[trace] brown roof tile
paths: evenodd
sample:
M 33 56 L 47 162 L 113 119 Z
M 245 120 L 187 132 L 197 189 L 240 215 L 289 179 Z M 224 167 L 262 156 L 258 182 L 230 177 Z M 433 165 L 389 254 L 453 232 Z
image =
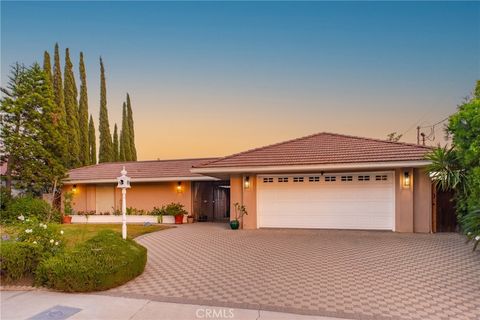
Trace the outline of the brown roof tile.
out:
M 159 180 L 178 177 L 204 177 L 204 176 L 190 172 L 191 166 L 203 164 L 218 158 L 203 158 L 201 159 L 160 160 L 152 161 L 120 162 L 110 163 L 105 163 L 77 168 L 69 171 L 69 176 L 67 181 L 89 181 L 110 180 L 114 181 L 119 175 L 124 165 L 127 171 L 127 175 L 131 177 L 132 181 L 144 179 L 157 179 Z
M 334 164 L 372 162 L 405 161 L 423 160 L 426 153 L 432 149 L 428 147 L 412 144 L 336 134 L 322 132 L 320 133 L 250 150 L 214 160 L 204 164 L 195 166 L 197 168 L 241 167 L 268 166 L 301 165 Z

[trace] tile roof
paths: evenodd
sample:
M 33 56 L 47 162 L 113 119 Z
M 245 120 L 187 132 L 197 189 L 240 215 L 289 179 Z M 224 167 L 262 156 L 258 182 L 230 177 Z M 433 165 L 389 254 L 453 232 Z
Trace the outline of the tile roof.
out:
M 344 135 L 321 132 L 320 133 L 250 150 L 214 160 L 204 164 L 195 166 L 197 168 L 245 167 L 268 166 L 307 165 L 338 164 L 374 162 L 409 161 L 424 160 L 425 155 L 432 148 L 419 145 L 353 136 Z
M 132 181 L 144 179 L 155 180 L 168 180 L 168 178 L 185 177 L 191 178 L 196 177 L 206 178 L 204 176 L 190 172 L 192 166 L 197 165 L 214 160 L 219 158 L 203 158 L 199 159 L 160 160 L 152 161 L 147 161 L 104 163 L 72 169 L 68 173 L 68 179 L 65 181 L 89 181 L 110 180 L 114 181 L 119 175 L 124 165 L 127 171 L 127 175 L 131 177 Z

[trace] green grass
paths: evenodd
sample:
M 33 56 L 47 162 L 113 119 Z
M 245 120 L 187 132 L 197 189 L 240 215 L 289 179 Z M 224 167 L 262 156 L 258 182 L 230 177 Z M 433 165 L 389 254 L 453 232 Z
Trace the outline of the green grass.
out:
M 90 239 L 96 235 L 103 230 L 111 230 L 116 232 L 121 233 L 122 228 L 122 224 L 64 224 L 59 228 L 64 231 L 64 238 L 68 247 L 70 247 L 78 243 L 83 242 Z M 162 230 L 170 228 L 169 226 L 160 225 L 142 226 L 144 225 L 127 224 L 127 232 L 128 238 L 132 239 L 145 234 Z

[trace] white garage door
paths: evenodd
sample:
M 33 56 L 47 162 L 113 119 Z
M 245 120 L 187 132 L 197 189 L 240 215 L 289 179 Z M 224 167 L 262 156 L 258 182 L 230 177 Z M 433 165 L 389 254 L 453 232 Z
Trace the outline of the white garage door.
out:
M 393 172 L 370 172 L 368 173 L 306 174 L 280 176 L 276 175 L 266 175 L 258 176 L 257 187 L 257 214 L 259 227 L 304 228 L 360 229 L 394 230 L 394 177 Z

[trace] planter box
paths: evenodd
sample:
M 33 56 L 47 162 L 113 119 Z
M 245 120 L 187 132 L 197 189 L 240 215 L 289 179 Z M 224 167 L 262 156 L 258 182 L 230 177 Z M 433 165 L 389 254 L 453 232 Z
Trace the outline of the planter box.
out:
M 167 224 L 175 224 L 175 217 L 170 215 L 163 215 L 162 218 L 162 222 L 160 223 Z
M 72 215 L 72 223 L 93 223 L 97 224 L 106 223 L 122 223 L 122 215 L 89 215 L 88 218 L 84 215 Z M 142 224 L 148 222 L 154 224 L 158 223 L 158 217 L 153 215 L 127 215 L 127 223 Z

